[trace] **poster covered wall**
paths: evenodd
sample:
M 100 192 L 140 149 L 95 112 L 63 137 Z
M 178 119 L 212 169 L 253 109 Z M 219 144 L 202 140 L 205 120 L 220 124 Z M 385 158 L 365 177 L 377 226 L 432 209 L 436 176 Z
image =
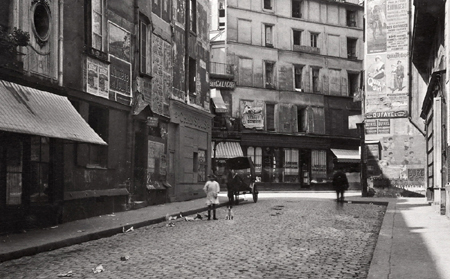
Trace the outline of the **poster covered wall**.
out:
M 243 127 L 250 129 L 256 128 L 254 129 L 263 129 L 264 127 L 264 102 L 262 101 L 251 101 L 241 100 L 240 103 L 240 107 Z
M 366 14 L 368 21 L 366 28 L 367 39 L 366 48 L 365 79 L 366 85 L 365 106 L 366 118 L 393 118 L 408 117 L 409 113 L 409 83 L 406 81 L 410 71 L 409 66 L 409 0 L 368 0 L 366 7 Z

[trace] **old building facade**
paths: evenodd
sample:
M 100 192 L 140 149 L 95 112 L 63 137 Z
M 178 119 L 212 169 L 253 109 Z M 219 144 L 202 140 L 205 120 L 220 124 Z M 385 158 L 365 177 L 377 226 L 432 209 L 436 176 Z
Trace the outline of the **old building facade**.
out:
M 211 68 L 211 77 L 215 74 L 222 80 L 213 84 L 216 99 L 213 99 L 216 116 L 213 138 L 216 159 L 241 153 L 252 158 L 262 185 L 266 184 L 280 188 L 285 182 L 300 187 L 318 187 L 328 185 L 334 166 L 338 163 L 345 163 L 359 172 L 359 135 L 357 129 L 349 129 L 348 116 L 361 114 L 360 89 L 363 53 L 363 8 L 355 1 L 308 1 L 282 0 L 222 1 L 211 1 L 212 22 L 211 41 L 212 65 L 216 65 L 218 69 Z M 351 180 L 356 185 L 359 180 L 359 173 L 353 173 Z M 242 149 L 236 151 L 236 141 Z M 230 79 L 230 75 L 234 83 L 224 82 Z M 221 105 L 220 96 L 225 105 Z
M 426 157 L 426 169 L 424 173 L 427 201 L 435 207 L 436 211 L 449 216 L 449 195 L 448 148 L 449 144 L 448 113 L 449 84 L 446 70 L 449 64 L 449 51 L 448 47 L 450 36 L 448 28 L 449 20 L 448 16 L 450 5 L 449 1 L 414 1 L 412 19 L 414 26 L 411 51 L 412 55 L 412 64 L 415 70 L 413 77 L 412 84 L 417 94 L 413 98 L 413 102 L 417 102 L 422 105 L 416 109 L 424 121 L 425 144 L 423 146 Z
M 194 198 L 199 196 L 210 166 L 211 119 L 208 87 L 209 71 L 209 6 L 205 1 L 183 0 L 176 1 L 160 0 L 149 1 L 87 0 L 61 1 L 46 0 L 26 1 L 9 0 L 1 3 L 1 24 L 3 33 L 11 35 L 16 27 L 30 34 L 29 42 L 18 47 L 11 57 L 1 56 L 0 71 L 3 110 L 8 111 L 8 116 L 0 117 L 1 142 L 0 155 L 0 199 L 2 232 L 49 225 L 124 210 L 140 206 Z

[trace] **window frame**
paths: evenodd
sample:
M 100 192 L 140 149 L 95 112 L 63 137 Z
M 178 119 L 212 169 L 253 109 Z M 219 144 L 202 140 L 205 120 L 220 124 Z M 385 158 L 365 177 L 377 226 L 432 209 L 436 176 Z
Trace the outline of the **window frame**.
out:
M 298 90 L 301 92 L 303 92 L 303 84 L 302 86 L 303 78 L 303 70 L 304 66 L 302 65 L 295 65 L 294 63 L 293 67 L 293 71 L 294 79 L 293 77 L 294 86 L 294 90 Z M 298 81 L 297 78 L 298 75 L 300 75 L 300 80 Z M 298 83 L 296 82 L 300 82 L 300 87 L 297 87 Z
M 274 9 L 274 1 L 272 0 L 262 0 L 262 6 L 263 10 L 268 11 L 273 11 Z M 266 4 L 269 4 L 270 6 L 271 7 L 267 7 Z
M 90 0 L 88 5 L 89 9 L 89 25 L 88 32 L 89 32 L 88 36 L 89 40 L 88 45 L 92 48 L 103 52 L 107 52 L 107 43 L 106 20 L 105 12 L 106 8 L 106 0 Z M 101 34 L 96 34 L 94 26 L 95 21 L 94 20 L 94 15 L 96 14 L 100 16 L 100 25 L 101 23 L 100 30 Z M 100 2 L 101 11 L 99 12 L 94 10 L 94 1 Z M 101 44 L 99 48 L 95 43 L 94 35 L 99 35 Z
M 318 48 L 319 44 L 319 39 L 320 33 L 312 32 L 310 34 L 310 46 L 313 47 Z
M 302 8 L 303 0 L 292 0 L 291 3 L 291 17 L 294 18 L 302 18 Z M 298 11 L 294 11 L 294 7 L 294 3 L 296 3 L 295 5 L 298 5 Z M 296 16 L 297 15 L 299 16 Z
M 275 89 L 276 88 L 275 83 L 275 61 L 272 61 L 264 60 L 264 88 L 273 89 Z M 271 76 L 268 76 L 268 71 L 270 68 L 268 68 L 268 65 L 271 65 L 271 72 Z
M 139 26 L 139 71 L 141 75 L 144 75 L 151 76 L 151 67 L 148 65 L 151 65 L 151 57 L 150 53 L 151 43 L 151 39 L 149 35 L 149 32 L 150 22 L 146 16 L 140 15 Z M 143 35 L 143 31 L 145 31 L 145 38 Z M 143 30 L 143 26 L 145 26 L 145 30 Z M 144 37 L 145 41 L 142 41 Z
M 311 72 L 311 89 L 313 93 L 317 93 L 320 92 L 320 68 L 318 67 L 312 67 Z M 314 74 L 317 73 L 317 75 Z
M 303 106 L 297 106 L 297 130 L 299 133 L 303 133 L 307 132 L 308 128 L 308 115 L 307 117 L 308 112 L 308 108 Z M 301 118 L 298 116 L 302 116 Z
M 358 90 L 360 86 L 359 82 L 360 78 L 360 73 L 354 72 L 347 72 L 348 78 L 348 96 L 350 97 L 354 97 L 356 92 L 352 92 L 352 87 L 355 87 L 356 90 Z
M 189 31 L 195 34 L 197 33 L 197 1 L 195 0 L 189 0 L 189 17 L 190 19 L 189 23 Z
M 274 25 L 272 24 L 263 24 L 264 34 L 264 46 L 269 47 L 274 47 L 274 33 L 273 35 Z M 270 30 L 270 34 L 268 37 L 268 30 Z M 268 40 L 269 39 L 271 40 Z
M 271 131 L 275 132 L 276 130 L 275 109 L 276 104 L 274 103 L 266 103 L 265 106 L 265 127 L 266 131 Z M 269 119 L 268 114 L 269 109 L 268 108 L 269 106 L 273 108 L 271 110 L 273 113 L 273 115 L 271 115 L 272 120 L 273 118 L 273 123 L 269 123 Z M 271 124 L 270 126 L 268 125 Z
M 356 11 L 352 10 L 346 9 L 346 26 L 349 27 L 357 27 L 357 15 Z
M 293 46 L 301 46 L 302 44 L 302 38 L 303 30 L 293 29 L 292 36 L 293 42 Z M 298 44 L 296 44 L 296 39 L 298 39 Z
M 358 40 L 357 38 L 347 37 L 347 58 L 350 59 L 357 59 L 357 44 Z M 352 50 L 354 51 L 351 51 Z

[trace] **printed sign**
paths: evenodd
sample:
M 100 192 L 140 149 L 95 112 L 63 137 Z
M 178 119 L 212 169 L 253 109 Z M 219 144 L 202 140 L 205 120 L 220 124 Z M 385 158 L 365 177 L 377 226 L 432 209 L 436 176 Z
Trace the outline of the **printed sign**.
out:
M 259 129 L 263 129 L 264 127 L 264 119 L 263 114 L 264 102 L 260 101 L 242 101 L 241 99 L 241 111 L 242 123 L 245 128 L 249 128 L 250 129 L 254 128 Z
M 236 85 L 235 81 L 231 81 L 214 79 L 210 79 L 210 88 L 228 89 L 233 89 L 237 86 Z
M 86 66 L 87 71 L 86 72 L 86 91 L 91 94 L 105 98 L 108 98 L 109 94 L 109 68 L 107 64 L 91 58 L 87 57 Z
M 123 61 L 114 57 L 115 56 L 110 56 L 110 90 L 129 96 L 130 96 L 131 92 L 131 64 Z

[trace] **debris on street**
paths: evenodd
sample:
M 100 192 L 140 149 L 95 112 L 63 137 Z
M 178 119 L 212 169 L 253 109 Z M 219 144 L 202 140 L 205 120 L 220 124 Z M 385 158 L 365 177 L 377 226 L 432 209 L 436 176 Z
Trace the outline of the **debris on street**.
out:
M 72 277 L 73 273 L 72 271 L 68 271 L 67 273 L 61 273 L 56 276 L 60 277 Z
M 173 227 L 176 225 L 174 223 L 170 222 L 166 224 L 166 227 Z
M 130 257 L 129 255 L 123 255 L 125 256 L 121 256 L 120 260 L 121 258 L 121 261 L 127 261 L 131 258 Z
M 94 274 L 99 273 L 105 271 L 101 263 L 100 266 L 99 264 L 96 268 L 92 268 Z
M 134 229 L 132 225 L 129 229 L 125 230 L 125 227 L 123 227 L 123 232 L 125 233 L 134 231 Z

